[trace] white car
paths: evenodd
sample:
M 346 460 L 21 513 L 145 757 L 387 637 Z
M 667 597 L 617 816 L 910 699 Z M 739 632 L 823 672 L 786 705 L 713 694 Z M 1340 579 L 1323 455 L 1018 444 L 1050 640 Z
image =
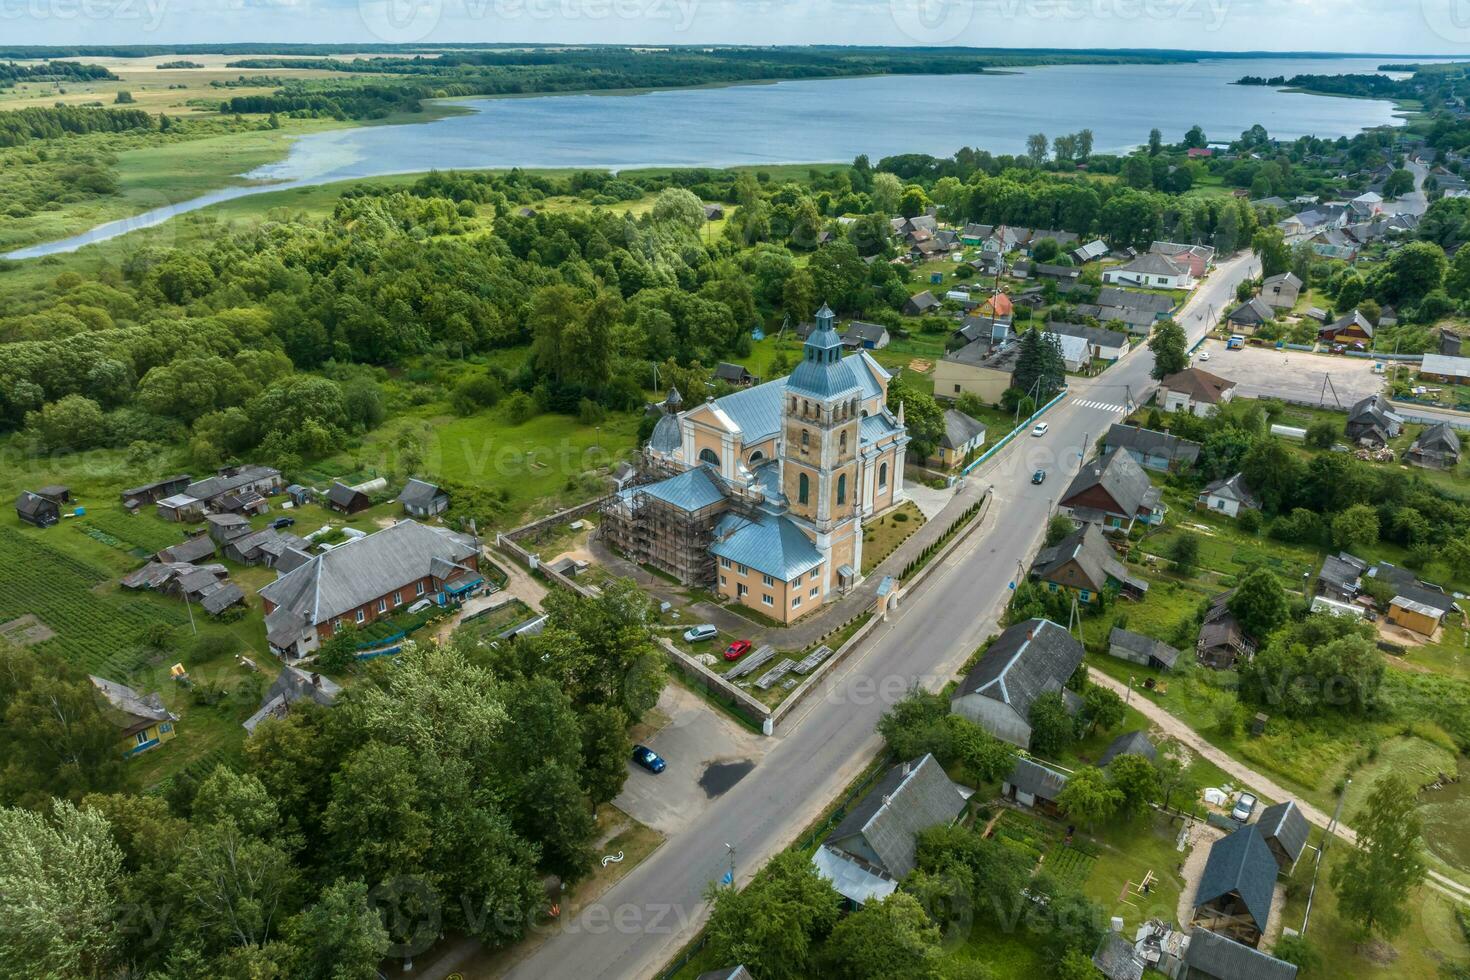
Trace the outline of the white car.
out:
M 1049 424 L 1045 422 L 1040 422 L 1034 426 L 1031 433 L 1033 437 L 1039 437 L 1044 436 L 1049 429 Z
M 1199 355 L 1199 360 L 1204 361 L 1210 361 L 1210 355 L 1207 350 Z

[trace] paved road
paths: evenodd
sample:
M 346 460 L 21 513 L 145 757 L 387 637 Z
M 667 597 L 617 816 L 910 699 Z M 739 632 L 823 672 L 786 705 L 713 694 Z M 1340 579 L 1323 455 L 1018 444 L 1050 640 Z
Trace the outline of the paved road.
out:
M 512 970 L 514 977 L 630 978 L 651 976 L 692 936 L 705 915 L 704 889 L 728 869 L 727 843 L 735 848 L 737 879 L 743 883 L 765 861 L 790 842 L 858 774 L 881 745 L 874 726 L 886 709 L 915 684 L 937 690 L 995 628 L 1017 569 L 1038 547 L 1055 497 L 1080 464 L 1080 453 L 1124 412 L 1127 400 L 1142 401 L 1154 385 L 1148 377 L 1153 355 L 1141 348 L 1095 379 L 1083 381 L 1049 414 L 1050 432 L 1041 439 L 1024 438 L 970 477 L 993 487 L 996 497 L 984 527 L 963 543 L 853 659 L 778 730 L 771 748 L 733 790 L 712 801 L 703 813 L 603 897 Z M 1256 268 L 1249 255 L 1226 261 L 1200 288 L 1180 319 L 1192 341 L 1203 335 L 1209 321 L 1232 300 L 1236 283 Z M 1052 474 L 1043 486 L 1031 486 L 1028 475 L 1038 467 Z M 442 977 L 453 964 L 433 964 L 419 976 Z

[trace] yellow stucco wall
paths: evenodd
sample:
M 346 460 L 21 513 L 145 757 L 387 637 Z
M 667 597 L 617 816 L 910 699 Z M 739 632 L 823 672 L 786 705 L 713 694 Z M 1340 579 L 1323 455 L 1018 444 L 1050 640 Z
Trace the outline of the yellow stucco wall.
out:
M 942 359 L 936 363 L 934 371 L 934 393 L 937 398 L 954 399 L 966 393 L 975 395 L 988 404 L 998 404 L 1004 391 L 1010 386 L 1010 372 L 962 364 Z

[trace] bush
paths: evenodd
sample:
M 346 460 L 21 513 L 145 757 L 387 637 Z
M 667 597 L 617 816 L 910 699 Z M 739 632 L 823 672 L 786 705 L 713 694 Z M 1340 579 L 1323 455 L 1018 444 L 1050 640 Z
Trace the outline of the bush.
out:
M 504 409 L 506 421 L 513 425 L 519 425 L 529 420 L 537 414 L 537 408 L 532 398 L 524 392 L 517 392 L 506 400 Z
M 910 519 L 910 515 L 906 512 L 898 512 L 892 515 L 892 520 L 896 523 L 901 523 L 906 522 Z
M 1240 530 L 1248 534 L 1256 534 L 1260 531 L 1263 520 L 1261 512 L 1253 508 L 1247 508 L 1240 511 L 1237 520 L 1237 524 Z
M 1343 430 L 1339 425 L 1330 420 L 1320 420 L 1307 427 L 1305 435 L 1305 442 L 1307 446 L 1317 449 L 1329 449 L 1343 434 Z

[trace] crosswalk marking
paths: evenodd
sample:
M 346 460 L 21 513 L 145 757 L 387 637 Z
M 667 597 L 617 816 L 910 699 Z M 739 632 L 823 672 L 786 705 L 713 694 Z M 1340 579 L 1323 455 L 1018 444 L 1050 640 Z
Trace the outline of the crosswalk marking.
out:
M 1078 400 L 1074 404 L 1087 408 L 1109 412 L 1121 412 L 1125 411 L 1125 405 L 1089 400 Z

